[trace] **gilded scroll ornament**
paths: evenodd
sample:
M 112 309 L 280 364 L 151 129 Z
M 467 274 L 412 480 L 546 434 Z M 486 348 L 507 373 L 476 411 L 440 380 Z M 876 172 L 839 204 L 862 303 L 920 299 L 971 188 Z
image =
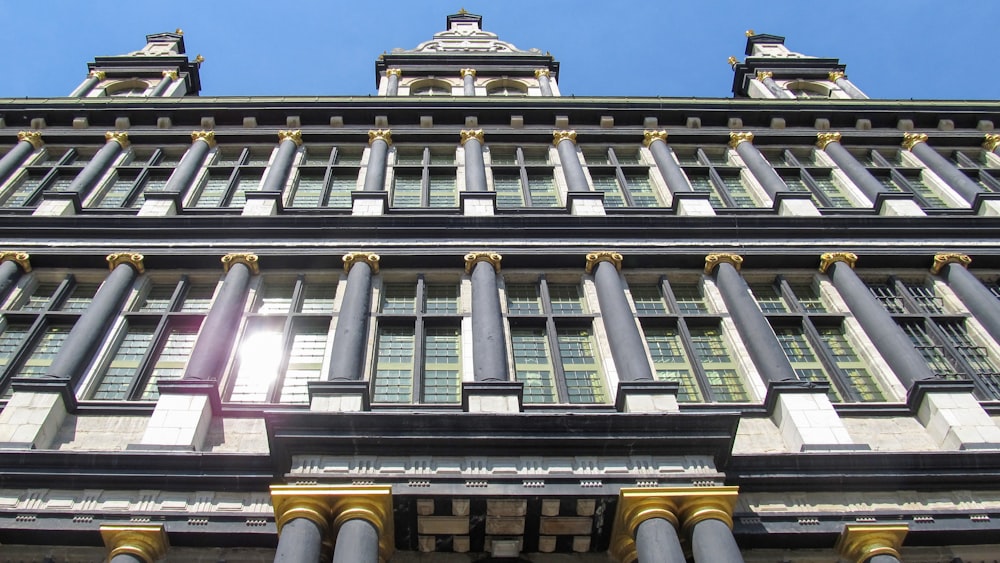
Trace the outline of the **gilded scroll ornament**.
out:
M 826 273 L 827 269 L 833 264 L 837 262 L 842 262 L 847 263 L 850 268 L 854 268 L 858 258 L 856 254 L 848 252 L 831 252 L 829 253 L 823 253 L 820 258 L 820 264 L 819 269 L 820 273 Z
M 353 252 L 345 254 L 342 258 L 345 272 L 349 272 L 352 266 L 356 263 L 367 263 L 371 269 L 373 274 L 379 273 L 379 269 L 380 255 L 372 253 Z
M 728 145 L 732 148 L 736 148 L 740 143 L 745 142 L 753 142 L 754 138 L 754 134 L 751 132 L 747 132 L 730 132 L 730 141 Z
M 905 133 L 903 141 L 901 147 L 907 150 L 912 150 L 915 145 L 919 143 L 928 141 L 928 135 L 923 133 Z
M 110 271 L 113 270 L 118 266 L 122 264 L 127 264 L 132 267 L 140 274 L 144 273 L 144 255 L 137 253 L 113 253 L 106 256 Z
M 840 142 L 842 137 L 841 133 L 837 132 L 822 132 L 817 134 L 817 147 L 821 149 L 825 149 L 830 143 L 835 142 Z
M 369 136 L 369 145 L 372 145 L 376 140 L 380 140 L 384 141 L 388 145 L 392 146 L 391 129 L 378 129 L 376 130 L 369 130 L 368 134 Z
M 129 142 L 128 133 L 121 131 L 107 131 L 105 135 L 106 142 L 115 142 L 119 144 L 122 148 L 126 148 L 129 146 Z
M 471 274 L 476 264 L 480 262 L 487 262 L 492 265 L 495 273 L 500 273 L 502 256 L 498 253 L 492 252 L 473 252 L 465 255 L 465 270 L 466 274 Z
M 259 259 L 256 254 L 248 253 L 232 253 L 223 256 L 221 260 L 223 264 L 224 272 L 228 273 L 231 267 L 236 264 L 243 264 L 249 268 L 252 274 L 256 275 L 259 274 Z
M 984 139 L 983 148 L 989 151 L 996 151 L 997 148 L 1000 147 L 1000 134 L 986 134 Z
M 25 252 L 9 251 L 0 251 L 0 263 L 11 261 L 18 265 L 25 273 L 30 272 L 32 268 L 29 259 L 30 258 L 29 254 Z
M 652 142 L 658 140 L 666 142 L 668 136 L 667 131 L 663 130 L 644 130 L 643 135 L 643 146 L 649 147 Z
M 193 131 L 191 134 L 192 143 L 200 140 L 206 142 L 210 147 L 214 147 L 216 144 L 214 131 L 203 131 Z
M 37 131 L 20 131 L 17 135 L 18 141 L 28 141 L 36 150 L 42 147 L 44 143 L 41 136 L 41 132 Z
M 598 251 L 586 254 L 586 260 L 585 273 L 589 275 L 593 273 L 593 271 L 600 262 L 610 262 L 615 266 L 616 270 L 620 272 L 622 267 L 623 255 L 619 253 L 611 251 Z
M 301 130 L 280 130 L 278 133 L 279 144 L 280 143 L 286 140 L 289 140 L 293 142 L 298 146 L 302 146 L 302 134 Z
M 546 77 L 550 77 L 550 70 L 548 69 L 535 69 L 534 74 L 535 78 L 538 79 L 542 77 L 542 76 Z
M 130 555 L 147 563 L 153 563 L 166 556 L 169 544 L 164 525 L 160 524 L 156 525 L 128 524 L 124 525 L 100 525 L 100 533 L 105 545 L 110 550 L 109 561 L 122 554 Z
M 553 133 L 553 144 L 557 146 L 561 141 L 567 140 L 576 145 L 577 134 L 575 130 L 554 130 Z
M 471 130 L 460 130 L 460 144 L 463 145 L 469 140 L 474 139 L 481 143 L 484 143 L 484 132 L 482 129 Z
M 959 253 L 941 253 L 934 256 L 933 264 L 930 270 L 932 274 L 939 274 L 942 269 L 948 264 L 955 263 L 967 268 L 971 263 L 972 259 L 968 255 Z
M 828 74 L 828 79 L 832 82 L 836 82 L 837 80 L 846 78 L 845 72 L 841 71 L 833 71 Z
M 740 270 L 743 261 L 743 257 L 739 255 L 728 253 L 714 253 L 706 256 L 706 261 L 704 270 L 705 274 L 710 275 L 719 264 L 724 263 L 729 263 L 738 271 Z

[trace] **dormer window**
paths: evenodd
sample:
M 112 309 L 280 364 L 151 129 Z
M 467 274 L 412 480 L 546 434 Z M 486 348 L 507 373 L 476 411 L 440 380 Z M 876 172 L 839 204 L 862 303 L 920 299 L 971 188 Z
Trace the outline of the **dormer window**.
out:
M 140 97 L 145 96 L 149 86 L 146 82 L 139 80 L 130 80 L 111 84 L 106 87 L 105 91 L 108 96 L 115 97 Z
M 432 81 L 423 81 L 410 85 L 410 96 L 448 96 L 452 95 L 452 86 L 446 82 L 438 80 Z

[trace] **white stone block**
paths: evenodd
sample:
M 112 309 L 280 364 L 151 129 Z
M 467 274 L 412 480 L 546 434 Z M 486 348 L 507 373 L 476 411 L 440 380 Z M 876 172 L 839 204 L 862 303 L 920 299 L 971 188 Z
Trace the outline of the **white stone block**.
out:
M 147 199 L 143 204 L 138 213 L 138 216 L 172 216 L 177 214 L 176 204 L 171 200 L 159 199 Z
M 820 216 L 821 214 L 812 201 L 807 199 L 783 199 L 779 204 L 778 214 L 782 216 Z
M 983 216 L 996 216 L 1000 215 L 1000 201 L 992 200 L 984 200 L 980 206 L 978 211 L 978 215 Z
M 679 407 L 676 396 L 668 394 L 627 394 L 625 399 L 624 412 L 629 413 L 656 413 L 679 412 Z
M 709 200 L 693 200 L 683 199 L 678 201 L 677 206 L 677 216 L 714 216 L 716 214 Z
M 273 216 L 278 214 L 278 201 L 270 199 L 249 199 L 244 203 L 242 216 Z
M 940 449 L 1000 448 L 1000 430 L 972 394 L 967 393 L 927 393 L 917 412 L 917 417 L 927 430 Z
M 801 451 L 805 449 L 817 449 L 823 446 L 842 445 L 850 445 L 855 443 L 825 393 L 780 393 L 773 416 L 775 423 L 778 427 L 784 441 L 790 451 Z
M 212 419 L 211 405 L 208 395 L 192 395 L 171 394 L 161 395 L 139 444 L 145 445 L 175 446 L 181 449 L 201 450 Z
M 42 200 L 32 214 L 34 216 L 68 216 L 75 215 L 75 209 L 72 201 L 66 200 Z
M 926 214 L 914 200 L 902 200 L 890 199 L 884 201 L 878 213 L 883 216 L 925 216 Z
M 599 199 L 581 198 L 573 198 L 570 211 L 571 215 L 582 216 L 601 216 L 606 215 L 603 204 Z
M 486 395 L 470 394 L 468 401 L 469 405 L 468 412 L 489 413 L 516 413 L 520 412 L 520 408 L 518 400 L 515 395 Z
M 365 410 L 361 394 L 317 394 L 312 397 L 310 404 L 310 411 L 317 412 L 360 412 Z
M 353 201 L 352 213 L 353 215 L 366 216 L 378 216 L 383 215 L 384 210 L 382 201 L 373 199 L 357 199 Z
M 464 202 L 464 216 L 493 216 L 494 214 L 493 204 L 491 199 L 483 199 L 467 198 Z
M 55 393 L 15 392 L 0 415 L 0 442 L 23 442 L 33 444 L 36 449 L 46 449 L 50 446 L 67 414 L 66 408 L 61 395 Z

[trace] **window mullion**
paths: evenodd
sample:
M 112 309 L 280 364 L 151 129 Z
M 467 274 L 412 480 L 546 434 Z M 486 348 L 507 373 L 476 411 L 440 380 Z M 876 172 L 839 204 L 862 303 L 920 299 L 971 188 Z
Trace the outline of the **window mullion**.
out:
M 426 344 L 425 337 L 425 322 L 424 315 L 426 299 L 426 283 L 423 275 L 418 275 L 416 282 L 416 290 L 414 304 L 414 311 L 415 317 L 414 321 L 413 354 L 413 380 L 411 390 L 412 394 L 411 403 L 422 403 L 424 396 L 425 349 Z M 427 152 L 424 154 L 426 160 Z
M 709 181 L 716 186 L 716 192 L 724 202 L 726 208 L 738 208 L 740 207 L 730 193 L 728 187 L 720 174 L 713 165 L 709 164 L 708 167 L 708 171 Z
M 160 318 L 158 322 L 143 356 L 140 360 L 131 382 L 124 396 L 126 400 L 138 400 L 145 386 L 145 383 L 158 355 L 166 340 L 166 331 L 168 317 L 164 314 Z M 136 315 L 126 315 L 124 319 L 126 330 L 134 324 L 128 319 Z

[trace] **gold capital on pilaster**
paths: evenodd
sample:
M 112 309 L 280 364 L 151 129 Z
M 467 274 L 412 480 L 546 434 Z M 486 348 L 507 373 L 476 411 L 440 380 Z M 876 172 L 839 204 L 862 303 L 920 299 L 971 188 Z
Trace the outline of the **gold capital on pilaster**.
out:
M 735 132 L 730 132 L 730 142 L 727 144 L 732 148 L 736 148 L 740 143 L 745 142 L 753 142 L 754 138 L 754 134 L 751 132 L 737 132 L 733 131 Z
M 137 253 L 113 253 L 105 256 L 109 266 L 109 270 L 113 270 L 118 266 L 122 264 L 127 264 L 134 268 L 139 274 L 144 273 L 144 255 Z
M 460 144 L 463 145 L 471 139 L 475 139 L 481 143 L 484 143 L 484 132 L 482 129 L 471 130 L 460 130 Z
M 154 563 L 165 556 L 169 547 L 169 542 L 163 524 L 153 525 L 126 524 L 128 525 L 100 525 L 100 533 L 105 545 L 110 551 L 108 559 L 110 560 L 121 554 L 127 554 L 140 559 L 146 563 Z
M 771 71 L 758 71 L 756 74 L 756 78 L 761 81 L 762 81 L 768 78 L 773 78 L 773 72 Z
M 557 146 L 561 142 L 565 140 L 570 140 L 573 144 L 577 144 L 576 143 L 577 134 L 575 130 L 553 130 L 553 144 Z
M 223 256 L 221 259 L 223 266 L 224 272 L 228 273 L 232 266 L 236 264 L 243 264 L 248 267 L 253 275 L 259 274 L 259 258 L 256 254 L 250 253 L 231 253 Z
M 933 264 L 930 270 L 932 274 L 938 274 L 947 264 L 956 263 L 966 268 L 971 264 L 972 259 L 968 255 L 959 253 L 941 253 L 935 255 L 934 258 Z
M 738 59 L 734 56 L 729 56 L 727 60 L 727 61 L 730 66 L 734 66 L 738 64 Z
M 984 139 L 983 148 L 991 152 L 996 150 L 1000 144 L 1000 134 L 986 134 Z
M 643 146 L 649 147 L 652 142 L 658 140 L 666 142 L 668 136 L 667 131 L 663 130 L 644 130 L 643 135 Z
M 622 267 L 623 255 L 619 253 L 611 251 L 598 251 L 596 252 L 588 253 L 586 256 L 586 260 L 585 273 L 589 275 L 593 273 L 593 271 L 600 262 L 610 262 L 615 266 L 616 270 L 620 272 Z
M 25 252 L 9 251 L 0 251 L 0 263 L 11 261 L 18 265 L 25 273 L 29 272 L 32 270 L 29 259 L 30 258 L 29 254 Z
M 279 143 L 288 140 L 292 141 L 298 146 L 302 146 L 302 135 L 301 130 L 279 130 L 278 135 Z
M 95 78 L 99 80 L 100 81 L 102 81 L 106 79 L 106 72 L 102 71 L 91 71 L 88 75 L 89 78 Z
M 128 133 L 121 131 L 107 131 L 105 135 L 106 142 L 115 142 L 119 144 L 122 148 L 126 148 L 129 146 L 129 142 Z
M 841 133 L 837 132 L 822 132 L 817 134 L 817 147 L 821 149 L 825 149 L 830 143 L 835 142 L 840 142 L 842 137 Z
M 923 142 L 927 142 L 929 138 L 927 134 L 921 133 L 905 133 L 901 147 L 907 150 L 911 150 L 917 144 Z
M 704 270 L 704 274 L 711 275 L 713 271 L 719 264 L 724 263 L 730 264 L 738 271 L 740 270 L 743 261 L 743 257 L 737 254 L 725 253 L 714 253 L 706 256 L 706 260 Z
M 492 265 L 495 273 L 499 273 L 501 269 L 501 265 L 502 255 L 494 252 L 473 252 L 465 255 L 465 270 L 466 274 L 471 274 L 476 264 L 480 262 L 487 262 Z
M 542 77 L 542 76 L 546 77 L 550 77 L 550 70 L 548 69 L 535 69 L 534 74 L 535 78 L 538 79 Z
M 845 72 L 841 71 L 832 71 L 828 73 L 828 78 L 831 82 L 835 82 L 840 79 L 846 78 Z
M 819 273 L 825 273 L 831 265 L 837 262 L 843 262 L 853 269 L 858 259 L 856 254 L 848 252 L 832 252 L 828 253 L 823 253 L 820 258 Z
M 17 133 L 17 141 L 28 141 L 36 150 L 42 147 L 45 144 L 42 140 L 40 131 L 21 131 Z
M 402 69 L 400 68 L 387 68 L 386 71 L 386 76 L 393 76 L 400 77 L 402 74 Z
M 214 131 L 203 131 L 193 131 L 191 134 L 192 143 L 200 140 L 206 142 L 210 147 L 214 147 L 216 144 Z
M 472 68 L 464 68 L 460 70 L 460 76 L 463 78 L 467 77 L 465 76 L 470 76 L 475 77 L 476 75 L 476 69 Z
M 373 274 L 379 274 L 379 269 L 380 255 L 373 253 L 352 252 L 345 254 L 342 258 L 345 272 L 349 272 L 352 266 L 356 263 L 365 263 L 369 265 Z
M 178 72 L 173 70 L 164 70 L 166 71 L 162 71 L 162 74 L 163 78 L 169 78 L 172 80 L 177 80 L 178 78 Z
M 376 130 L 369 130 L 368 134 L 369 136 L 369 145 L 373 144 L 376 140 L 380 140 L 384 141 L 388 145 L 392 146 L 391 129 L 378 129 Z
M 908 524 L 847 524 L 844 528 L 836 544 L 835 549 L 843 558 L 856 563 L 862 563 L 878 555 L 889 555 L 900 559 L 899 550 L 908 532 Z

